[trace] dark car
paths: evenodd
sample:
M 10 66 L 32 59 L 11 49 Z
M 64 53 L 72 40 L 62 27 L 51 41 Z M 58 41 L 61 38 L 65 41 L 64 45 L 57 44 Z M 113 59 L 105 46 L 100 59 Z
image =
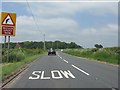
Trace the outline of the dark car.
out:
M 56 55 L 56 51 L 54 49 L 50 48 L 48 51 L 48 55 Z

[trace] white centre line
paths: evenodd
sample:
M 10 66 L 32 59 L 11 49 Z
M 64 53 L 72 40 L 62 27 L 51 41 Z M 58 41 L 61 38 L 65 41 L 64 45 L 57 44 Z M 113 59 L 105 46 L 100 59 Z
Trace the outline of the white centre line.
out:
M 66 63 L 69 63 L 67 60 L 63 59 Z
M 58 56 L 59 58 L 59 55 L 57 51 L 56 53 Z
M 72 64 L 72 68 L 73 67 L 76 69 L 89 76 L 90 74 L 83 70 Z M 58 56 L 61 60 L 63 58 L 58 54 Z M 67 60 L 63 59 L 64 62 L 69 63 Z
M 81 69 L 76 66 L 72 64 L 73 67 L 85 74 L 89 76 L 90 74 Z
M 59 58 L 62 59 L 62 57 Z
M 57 53 L 58 57 L 61 59 L 63 58 Z

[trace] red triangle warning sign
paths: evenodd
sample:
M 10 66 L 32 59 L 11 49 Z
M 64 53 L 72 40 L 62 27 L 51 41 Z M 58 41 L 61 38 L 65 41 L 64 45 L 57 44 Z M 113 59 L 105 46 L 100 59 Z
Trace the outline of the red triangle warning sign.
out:
M 15 25 L 10 15 L 11 14 L 7 14 L 7 15 L 3 21 L 2 20 L 2 25 L 12 26 L 16 26 Z

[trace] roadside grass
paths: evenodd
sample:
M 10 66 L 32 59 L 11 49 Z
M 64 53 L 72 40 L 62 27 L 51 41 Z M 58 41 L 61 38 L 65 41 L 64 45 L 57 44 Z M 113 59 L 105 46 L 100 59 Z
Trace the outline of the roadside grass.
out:
M 34 60 L 37 60 L 37 58 L 39 58 L 42 57 L 45 54 L 45 52 L 41 52 L 41 53 L 37 54 L 34 55 L 34 54 L 33 55 L 28 55 L 23 60 L 20 61 L 19 62 L 15 61 L 11 63 L 10 61 L 9 63 L 4 63 L 2 64 L 2 72 L 0 73 L 2 75 L 2 78 L 0 77 L 2 79 L 3 82 L 6 78 L 18 71 L 25 66 L 26 64 L 29 64 L 30 62 L 33 62 Z M 2 73 L 2 74 L 1 73 Z
M 116 49 L 115 47 L 113 48 L 109 48 L 95 49 L 96 48 L 90 49 L 68 49 L 64 50 L 65 53 L 76 56 L 81 57 L 87 58 L 100 61 L 106 62 L 114 64 L 120 64 L 119 57 L 119 52 L 120 48 L 119 50 L 116 46 Z

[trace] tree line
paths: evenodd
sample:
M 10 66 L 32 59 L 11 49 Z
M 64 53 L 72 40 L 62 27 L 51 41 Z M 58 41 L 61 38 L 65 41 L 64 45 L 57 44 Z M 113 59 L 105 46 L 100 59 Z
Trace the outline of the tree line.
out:
M 66 43 L 67 42 L 55 41 L 46 41 L 45 43 L 46 49 L 52 48 L 57 49 L 61 49 L 74 48 L 84 48 L 82 46 L 78 45 L 74 42 Z M 33 41 L 26 41 L 24 42 L 17 42 L 19 43 L 13 42 L 15 43 L 11 42 L 10 44 L 10 48 L 18 48 L 18 47 L 30 49 L 43 48 L 44 48 L 44 42 L 40 41 L 41 42 Z M 4 49 L 4 44 L 3 47 Z M 7 44 L 6 47 L 7 49 Z

